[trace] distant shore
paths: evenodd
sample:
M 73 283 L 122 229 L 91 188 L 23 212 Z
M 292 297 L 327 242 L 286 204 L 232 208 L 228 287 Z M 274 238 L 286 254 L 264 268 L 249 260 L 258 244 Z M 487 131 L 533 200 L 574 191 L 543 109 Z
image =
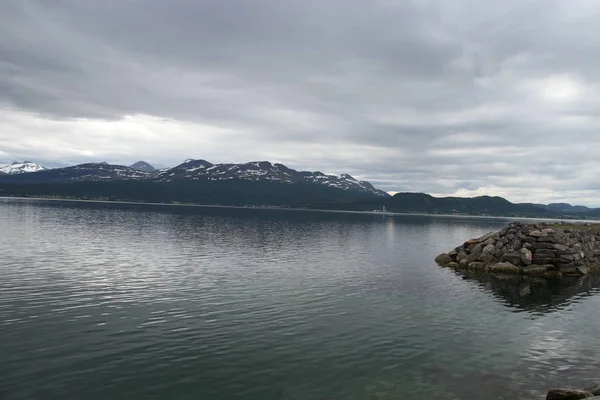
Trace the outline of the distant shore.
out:
M 114 200 L 86 199 L 35 197 L 0 196 L 0 199 L 23 200 L 48 201 L 65 202 L 88 203 L 135 205 L 141 205 L 171 207 L 212 208 L 237 209 L 270 210 L 300 211 L 313 212 L 338 213 L 362 215 L 399 216 L 424 216 L 428 217 L 476 219 L 516 220 L 529 221 L 565 221 L 595 224 L 600 224 L 599 220 L 572 219 L 562 218 L 558 219 L 548 218 L 480 215 L 457 214 L 417 213 L 408 213 L 372 211 L 367 210 L 363 211 L 307 208 L 297 207 L 267 206 L 243 206 L 208 204 L 182 203 L 166 203 Z

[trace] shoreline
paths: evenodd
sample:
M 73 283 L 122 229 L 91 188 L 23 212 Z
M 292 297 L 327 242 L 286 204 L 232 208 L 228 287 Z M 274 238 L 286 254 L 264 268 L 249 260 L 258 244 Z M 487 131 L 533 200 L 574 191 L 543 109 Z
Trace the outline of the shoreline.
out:
M 500 216 L 482 215 L 454 214 L 416 213 L 406 213 L 370 211 L 337 210 L 274 206 L 270 207 L 250 206 L 235 206 L 229 205 L 207 204 L 171 203 L 142 202 L 136 201 L 114 200 L 78 199 L 62 198 L 31 197 L 9 196 L 0 196 L 0 200 L 24 200 L 47 201 L 85 203 L 93 203 L 123 205 L 142 205 L 155 206 L 213 208 L 238 209 L 294 211 L 338 213 L 364 215 L 397 216 L 417 216 L 466 219 L 490 219 L 520 221 L 565 221 L 581 223 L 600 224 L 600 220 L 570 219 L 560 218 L 562 219 L 531 217 Z

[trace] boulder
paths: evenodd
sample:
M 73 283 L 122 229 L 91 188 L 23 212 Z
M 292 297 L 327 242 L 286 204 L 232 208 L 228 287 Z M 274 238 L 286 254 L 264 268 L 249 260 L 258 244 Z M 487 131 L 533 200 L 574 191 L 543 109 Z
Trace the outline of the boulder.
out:
M 576 269 L 578 274 L 585 275 L 589 274 L 590 269 L 588 267 L 584 266 L 577 266 Z
M 566 245 L 560 244 L 554 244 L 554 246 L 553 246 L 556 250 L 560 252 L 564 252 L 567 251 L 568 247 Z
M 577 267 L 573 265 L 560 265 L 559 267 L 559 271 L 563 274 L 578 274 Z
M 487 253 L 493 254 L 496 250 L 496 247 L 492 244 L 488 244 L 483 248 L 482 252 Z
M 545 242 L 536 242 L 531 244 L 531 248 L 536 249 L 534 250 L 545 249 L 554 249 L 554 245 L 556 244 Z
M 461 267 L 460 266 L 458 263 L 454 262 L 449 262 L 447 266 L 451 268 L 457 269 Z
M 435 261 L 438 265 L 443 266 L 448 266 L 449 263 L 453 261 L 452 260 L 450 256 L 446 253 L 442 253 L 435 258 Z
M 584 389 L 566 388 L 561 388 L 559 389 L 552 389 L 547 393 L 546 400 L 577 400 L 595 396 L 591 392 Z
M 596 385 L 592 387 L 584 388 L 584 390 L 586 390 L 590 392 L 595 396 L 600 396 L 600 384 L 596 384 Z
M 537 238 L 536 242 L 546 242 L 556 244 L 565 244 L 566 242 L 567 241 L 557 236 L 551 235 L 553 236 L 545 236 Z
M 487 241 L 488 239 L 497 237 L 498 233 L 493 231 L 492 231 L 480 237 L 478 240 L 481 242 Z
M 548 265 L 528 265 L 530 266 L 523 267 L 522 272 L 527 275 L 540 275 L 546 273 L 548 269 Z
M 521 271 L 521 269 L 513 264 L 509 262 L 501 262 L 495 264 L 490 267 L 490 272 L 502 273 L 519 274 Z
M 517 252 L 510 252 L 504 254 L 500 257 L 500 261 L 510 263 L 516 266 L 521 264 L 521 257 L 519 253 Z
M 545 234 L 541 231 L 538 230 L 534 230 L 530 232 L 529 231 L 528 236 L 535 238 L 537 238 L 545 236 L 547 234 Z
M 539 265 L 552 264 L 553 262 L 553 257 L 536 257 L 534 253 L 533 265 L 534 264 Z
M 525 248 L 522 248 L 519 252 L 520 256 L 521 264 L 526 265 L 531 265 L 532 263 L 532 253 L 529 249 Z
M 453 261 L 456 261 L 458 253 L 458 251 L 457 249 L 453 249 L 453 250 L 448 253 L 448 254 Z
M 481 271 L 485 269 L 486 265 L 484 262 L 480 262 L 474 261 L 476 262 L 471 262 L 469 263 L 467 268 L 470 270 L 477 271 Z
M 488 264 L 492 264 L 498 262 L 498 258 L 494 256 L 494 255 L 487 252 L 483 252 L 478 255 L 477 260 Z
M 540 250 L 536 250 L 533 256 L 533 259 L 542 257 L 555 257 L 558 253 L 558 251 L 554 249 L 538 249 Z

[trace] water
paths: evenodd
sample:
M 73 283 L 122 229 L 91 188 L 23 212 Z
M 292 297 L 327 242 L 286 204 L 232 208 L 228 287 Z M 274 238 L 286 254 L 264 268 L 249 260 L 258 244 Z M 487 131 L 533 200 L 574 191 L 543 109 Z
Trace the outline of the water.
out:
M 432 258 L 466 239 L 503 227 L 509 221 L 497 219 L 366 215 L 297 211 L 175 207 L 16 200 L 0 199 L 0 398 L 5 399 L 469 399 L 532 399 L 555 384 L 585 384 L 597 377 L 600 355 L 598 281 L 585 278 L 552 286 L 543 282 L 515 282 L 462 275 L 435 265 Z

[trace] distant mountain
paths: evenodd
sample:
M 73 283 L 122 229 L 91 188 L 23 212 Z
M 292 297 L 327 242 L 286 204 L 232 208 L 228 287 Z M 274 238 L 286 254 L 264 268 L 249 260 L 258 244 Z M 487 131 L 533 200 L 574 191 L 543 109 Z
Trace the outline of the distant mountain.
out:
M 593 209 L 581 206 L 562 205 L 558 206 L 528 203 L 513 203 L 501 197 L 483 196 L 471 198 L 451 197 L 438 198 L 424 193 L 398 193 L 391 197 L 381 198 L 334 204 L 316 204 L 315 207 L 358 211 L 371 210 L 381 210 L 384 206 L 387 211 L 401 213 L 445 214 L 450 215 L 468 215 L 491 216 L 522 217 L 555 218 L 571 219 L 575 218 L 588 219 L 600 219 L 600 209 Z
M 11 174 L 0 174 L 0 196 L 40 196 L 112 200 L 234 205 L 257 205 L 364 211 L 384 210 L 400 213 L 451 214 L 468 215 L 523 217 L 600 219 L 600 209 L 572 205 L 565 203 L 542 204 L 524 203 L 513 203 L 501 197 L 482 196 L 473 198 L 445 197 L 439 198 L 423 193 L 398 193 L 393 196 L 375 188 L 368 182 L 358 180 L 347 174 L 337 175 L 327 175 L 321 172 L 298 171 L 281 164 L 259 161 L 237 164 L 230 163 L 214 164 L 208 161 L 190 159 L 177 166 L 162 170 L 142 171 L 136 168 L 148 169 L 145 162 L 139 162 L 130 167 L 104 163 L 90 163 L 55 169 L 43 169 L 36 172 L 14 174 L 14 170 L 28 171 L 34 168 L 31 163 L 12 164 Z
M 152 178 L 159 182 L 172 182 L 176 180 L 209 180 L 213 181 L 224 180 L 270 181 L 289 184 L 300 183 L 311 183 L 344 190 L 355 191 L 385 197 L 390 197 L 387 193 L 373 187 L 370 183 L 363 181 L 358 181 L 347 173 L 340 176 L 323 174 L 322 172 L 297 171 L 277 163 L 273 164 L 267 161 L 261 161 L 238 164 L 213 164 L 205 160 L 188 160 L 177 166 L 166 170 L 158 171 Z
M 130 166 L 130 167 L 136 170 L 149 173 L 155 171 L 154 167 L 148 163 L 144 161 L 139 161 Z
M 204 160 L 188 160 L 172 168 L 148 172 L 140 171 L 131 167 L 98 163 L 91 163 L 25 174 L 0 176 L 0 195 L 29 196 L 40 196 L 162 202 L 182 202 L 230 205 L 271 205 L 287 207 L 307 207 L 317 203 L 349 202 L 369 199 L 390 197 L 387 193 L 377 189 L 367 182 L 357 180 L 349 175 L 327 175 L 320 172 L 297 171 L 280 164 L 275 164 L 265 161 L 236 164 L 213 164 Z
M 594 211 L 597 209 L 590 208 L 583 206 L 573 206 L 567 203 L 553 203 L 545 206 L 545 208 L 552 211 L 570 213 L 585 213 Z
M 46 169 L 46 168 L 38 164 L 34 163 L 30 161 L 25 161 L 21 162 L 14 162 L 11 164 L 0 164 L 0 172 L 2 173 L 11 175 L 28 173 L 42 171 Z
M 4 176 L 0 178 L 0 182 L 10 183 L 25 184 L 58 183 L 66 183 L 84 181 L 104 181 L 144 179 L 149 177 L 149 174 L 125 166 L 111 165 L 105 162 L 100 163 L 87 163 L 69 167 L 52 169 L 46 169 L 36 172 L 25 174 Z

